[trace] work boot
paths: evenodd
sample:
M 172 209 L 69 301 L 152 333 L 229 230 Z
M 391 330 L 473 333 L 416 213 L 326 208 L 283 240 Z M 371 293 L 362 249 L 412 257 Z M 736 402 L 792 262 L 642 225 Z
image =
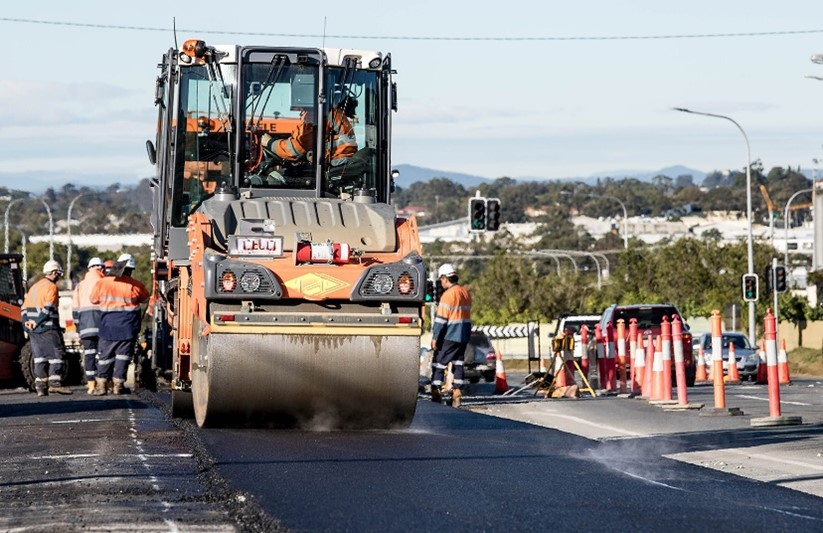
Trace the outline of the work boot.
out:
M 95 387 L 91 395 L 96 396 L 103 396 L 107 394 L 106 384 L 108 380 L 105 378 L 95 378 Z
M 49 389 L 52 393 L 56 393 L 66 395 L 70 395 L 74 392 L 68 387 L 63 386 L 58 382 L 49 382 Z
M 441 392 L 439 388 L 432 387 L 431 390 L 431 398 L 433 402 L 438 403 L 442 403 L 442 397 Z
M 39 387 L 37 388 L 36 389 L 36 393 L 38 397 L 43 397 L 48 395 L 48 393 L 47 388 L 43 387 Z
M 452 407 L 457 408 L 459 408 L 461 404 L 461 399 L 462 393 L 460 389 L 453 389 L 452 392 Z
M 88 395 L 92 395 L 95 390 L 96 386 L 96 381 L 92 379 L 87 381 L 87 393 Z
M 113 384 L 113 395 L 122 395 L 131 394 L 131 390 L 127 387 L 123 381 L 115 380 Z

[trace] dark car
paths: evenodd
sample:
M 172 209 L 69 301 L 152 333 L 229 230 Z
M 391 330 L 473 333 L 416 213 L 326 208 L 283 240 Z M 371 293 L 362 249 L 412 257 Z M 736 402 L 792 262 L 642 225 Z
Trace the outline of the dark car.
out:
M 733 344 L 739 375 L 741 380 L 745 380 L 756 381 L 758 370 L 760 363 L 760 358 L 757 348 L 750 343 L 747 336 L 741 333 L 731 332 L 723 332 L 721 338 L 724 375 L 728 373 L 729 346 Z M 710 333 L 703 333 L 700 338 L 700 346 L 702 346 L 706 363 L 708 369 L 711 370 L 712 366 L 713 339 Z
M 661 334 L 661 325 L 665 316 L 670 322 L 675 314 L 683 321 L 682 332 L 682 342 L 687 386 L 693 386 L 695 382 L 696 367 L 693 355 L 693 348 L 692 335 L 689 331 L 688 326 L 675 306 L 671 304 L 634 304 L 630 305 L 611 305 L 602 314 L 600 322 L 601 330 L 605 333 L 607 324 L 611 324 L 615 335 L 617 330 L 617 321 L 623 318 L 628 334 L 630 319 L 637 319 L 637 328 L 639 332 L 646 332 L 650 335 L 656 336 Z M 672 380 L 676 380 L 676 374 L 672 371 Z
M 481 378 L 488 383 L 494 382 L 496 374 L 496 351 L 487 335 L 482 332 L 472 332 L 466 349 L 464 353 L 464 380 L 470 383 L 478 383 Z M 426 347 L 422 347 L 420 351 L 420 375 L 419 384 L 421 389 L 430 384 L 431 372 L 432 351 Z

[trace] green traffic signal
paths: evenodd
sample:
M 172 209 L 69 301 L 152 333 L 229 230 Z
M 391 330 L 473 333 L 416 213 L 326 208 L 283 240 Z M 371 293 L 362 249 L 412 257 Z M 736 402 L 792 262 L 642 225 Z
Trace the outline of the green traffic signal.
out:
M 470 230 L 475 232 L 480 231 L 484 231 L 486 228 L 486 199 L 476 197 L 471 199 L 470 197 L 469 206 Z

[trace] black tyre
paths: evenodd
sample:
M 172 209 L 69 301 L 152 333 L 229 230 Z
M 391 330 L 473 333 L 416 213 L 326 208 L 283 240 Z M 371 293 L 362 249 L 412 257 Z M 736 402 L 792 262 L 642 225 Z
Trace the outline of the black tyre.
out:
M 31 391 L 35 391 L 34 357 L 30 342 L 26 342 L 21 348 L 19 358 L 21 370 L 23 375 L 26 387 Z
M 494 381 L 495 381 L 495 379 L 496 375 L 494 371 L 487 371 L 483 373 L 483 378 L 486 383 L 490 383 Z
M 84 374 L 83 369 L 81 353 L 71 350 L 66 352 L 61 381 L 66 386 L 82 384 Z M 24 378 L 25 385 L 31 392 L 35 390 L 34 356 L 30 342 L 26 342 L 21 349 L 19 359 L 20 365 L 20 369 Z
M 468 379 L 469 383 L 474 384 L 475 384 L 479 383 L 480 379 L 480 377 L 479 376 L 475 376 Z

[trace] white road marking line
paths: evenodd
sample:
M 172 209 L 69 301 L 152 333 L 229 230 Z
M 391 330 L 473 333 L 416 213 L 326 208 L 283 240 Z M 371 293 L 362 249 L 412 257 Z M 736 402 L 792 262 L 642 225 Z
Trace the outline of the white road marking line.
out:
M 757 396 L 741 395 L 739 393 L 736 397 L 756 400 L 765 401 L 769 401 L 769 399 L 767 398 L 755 397 Z M 811 406 L 812 404 L 800 402 L 795 402 L 783 400 L 781 398 L 781 404 L 786 404 L 802 406 Z
M 660 482 L 653 480 L 628 472 L 621 470 L 617 470 L 620 472 L 630 477 L 656 485 L 671 489 L 685 492 L 689 492 L 688 490 L 678 487 L 673 486 Z
M 63 455 L 57 455 L 35 456 L 29 458 L 33 460 L 46 459 L 71 459 L 86 458 L 99 457 L 101 454 L 67 454 Z
M 99 422 L 108 421 L 108 419 L 93 418 L 95 419 L 81 419 L 65 420 L 61 420 L 51 421 L 52 424 L 73 424 L 80 423 Z

